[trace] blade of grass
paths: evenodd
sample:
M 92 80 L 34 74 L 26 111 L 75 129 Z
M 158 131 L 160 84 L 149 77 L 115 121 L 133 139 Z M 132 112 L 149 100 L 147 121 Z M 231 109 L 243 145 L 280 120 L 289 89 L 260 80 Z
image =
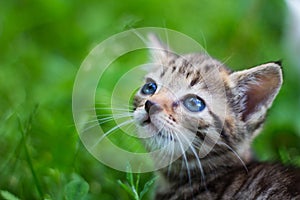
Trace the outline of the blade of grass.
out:
M 13 194 L 7 191 L 1 190 L 0 189 L 0 193 L 2 197 L 6 200 L 21 200 Z
M 134 193 L 131 189 L 131 187 L 126 184 L 125 184 L 120 180 L 117 181 L 120 186 L 132 197 L 135 198 L 135 194 Z
M 38 106 L 35 106 L 34 110 L 32 111 L 26 124 L 24 128 L 20 117 L 18 117 L 18 119 L 20 131 L 22 135 L 22 140 L 24 145 L 24 149 L 27 163 L 28 163 L 33 179 L 39 195 L 41 200 L 42 199 L 43 199 L 44 194 L 43 193 L 41 185 L 39 181 L 33 165 L 28 148 L 27 143 L 27 137 L 31 129 L 32 124 L 34 116 L 35 116 Z
M 127 180 L 129 183 L 131 190 L 132 191 L 134 196 L 133 196 L 135 200 L 140 200 L 138 193 L 138 186 L 136 189 L 135 185 L 136 186 L 134 183 L 134 179 L 131 167 L 131 166 L 128 162 L 127 168 L 127 172 L 126 177 L 127 175 Z
M 140 193 L 139 197 L 141 198 L 139 199 L 142 199 L 144 195 L 148 192 L 150 188 L 155 182 L 158 177 L 159 176 L 154 176 L 153 178 L 146 182 L 143 189 Z
M 12 173 L 14 170 L 14 168 L 17 164 L 17 163 L 19 160 L 18 158 L 20 157 L 22 146 L 23 143 L 22 138 L 17 144 L 12 152 L 9 156 L 4 162 L 1 166 L 0 169 L 1 172 L 5 172 L 5 170 L 9 169 Z M 13 162 L 13 160 L 15 157 L 16 159 Z M 14 166 L 12 167 L 10 166 Z M 12 164 L 11 163 L 12 161 Z
M 133 175 L 132 170 L 130 164 L 128 164 L 127 167 L 127 171 L 126 175 L 127 181 L 128 181 L 130 186 L 133 186 L 134 184 Z
M 135 190 L 138 191 L 139 191 L 139 184 L 140 178 L 140 174 L 137 174 L 136 179 Z

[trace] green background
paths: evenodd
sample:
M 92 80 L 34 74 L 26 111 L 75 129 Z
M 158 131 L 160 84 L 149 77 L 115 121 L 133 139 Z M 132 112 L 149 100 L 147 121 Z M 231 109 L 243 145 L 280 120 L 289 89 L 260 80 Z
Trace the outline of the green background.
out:
M 290 27 L 300 24 L 289 25 L 287 6 L 280 0 L 254 0 L 250 1 L 222 0 L 180 0 L 176 1 L 142 0 L 112 1 L 56 0 L 33 1 L 27 0 L 2 0 L 0 4 L 0 188 L 1 192 L 0 198 L 13 199 L 12 194 L 21 199 L 70 199 L 74 185 L 86 193 L 87 183 L 90 189 L 83 199 L 126 199 L 130 198 L 117 182 L 119 179 L 126 182 L 124 173 L 113 170 L 101 164 L 88 153 L 79 140 L 72 117 L 72 89 L 77 70 L 91 49 L 99 43 L 112 35 L 129 29 L 148 26 L 169 28 L 183 33 L 193 38 L 205 47 L 209 54 L 222 61 L 226 60 L 226 64 L 234 69 L 242 69 L 269 61 L 283 60 L 284 82 L 282 89 L 271 110 L 264 130 L 254 143 L 255 151 L 258 158 L 264 160 L 279 159 L 283 162 L 300 165 L 300 149 L 299 100 L 300 92 L 299 70 L 300 64 L 296 62 L 298 54 L 292 48 L 293 40 L 290 36 Z M 148 180 L 153 174 L 142 174 L 141 185 Z M 150 198 L 151 190 L 145 199 Z

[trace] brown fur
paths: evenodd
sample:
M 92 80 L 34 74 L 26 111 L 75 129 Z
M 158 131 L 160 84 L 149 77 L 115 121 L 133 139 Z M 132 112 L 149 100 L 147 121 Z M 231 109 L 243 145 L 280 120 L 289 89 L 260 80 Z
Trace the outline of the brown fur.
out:
M 299 169 L 284 167 L 279 164 L 257 163 L 251 158 L 250 149 L 252 140 L 261 130 L 266 114 L 278 92 L 282 84 L 282 75 L 281 66 L 275 62 L 268 63 L 246 70 L 234 72 L 218 61 L 205 54 L 189 54 L 180 56 L 170 52 L 168 48 L 159 42 L 156 38 L 152 37 L 151 47 L 156 49 L 151 51 L 155 65 L 145 78 L 157 83 L 157 89 L 154 94 L 146 95 L 140 91 L 136 94 L 134 102 L 135 109 L 134 114 L 139 131 L 153 136 L 144 142 L 149 151 L 164 147 L 167 143 L 174 142 L 174 147 L 167 150 L 158 160 L 164 159 L 169 160 L 173 155 L 182 154 L 171 166 L 161 169 L 160 171 L 165 182 L 158 187 L 156 199 L 300 199 L 300 174 Z M 206 106 L 202 112 L 190 112 L 183 104 L 184 99 L 191 95 L 195 95 L 203 100 Z M 182 148 L 188 142 L 192 143 L 186 150 Z M 155 107 L 155 112 L 150 111 Z M 148 105 L 145 110 L 146 101 Z

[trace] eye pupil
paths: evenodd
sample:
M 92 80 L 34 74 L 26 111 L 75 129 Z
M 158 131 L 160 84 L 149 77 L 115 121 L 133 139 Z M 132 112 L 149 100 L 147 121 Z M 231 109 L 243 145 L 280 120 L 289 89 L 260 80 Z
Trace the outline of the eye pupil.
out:
M 184 105 L 189 111 L 194 112 L 199 112 L 203 110 L 204 110 L 205 106 L 205 103 L 204 102 L 200 97 L 196 96 L 188 96 L 188 97 L 184 99 L 183 103 Z
M 154 94 L 157 88 L 157 87 L 156 83 L 152 82 L 148 82 L 150 83 L 146 83 L 142 88 L 141 92 L 146 95 Z

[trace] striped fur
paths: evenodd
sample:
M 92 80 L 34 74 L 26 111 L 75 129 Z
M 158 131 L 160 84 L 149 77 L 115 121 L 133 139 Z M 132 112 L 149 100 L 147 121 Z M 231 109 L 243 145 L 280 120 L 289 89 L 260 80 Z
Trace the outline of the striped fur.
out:
M 168 199 L 172 200 L 179 199 L 226 199 L 230 200 L 251 199 L 269 199 L 273 200 L 294 199 L 300 199 L 299 188 L 300 176 L 299 169 L 284 167 L 278 164 L 254 163 L 248 163 L 247 167 L 248 171 L 246 171 L 242 168 L 236 167 L 237 168 L 224 169 L 221 175 L 209 181 L 205 184 L 201 184 L 201 180 L 194 179 L 191 184 L 187 181 L 182 181 L 179 183 L 174 183 L 166 192 L 166 190 L 157 194 L 156 199 Z
M 156 83 L 157 88 L 154 94 L 146 95 L 139 91 L 134 98 L 134 116 L 139 131 L 152 137 L 144 140 L 145 145 L 150 152 L 164 147 L 171 142 L 174 142 L 174 146 L 166 149 L 164 154 L 158 159 L 169 160 L 175 155 L 181 155 L 179 159 L 159 171 L 162 175 L 163 183 L 158 187 L 156 199 L 300 199 L 300 174 L 299 169 L 284 167 L 279 164 L 257 163 L 252 159 L 250 147 L 253 139 L 260 131 L 265 120 L 266 113 L 278 93 L 282 83 L 282 73 L 280 64 L 275 62 L 268 63 L 246 70 L 234 72 L 218 61 L 205 54 L 196 54 L 178 55 L 171 52 L 165 45 L 160 43 L 156 38 L 152 37 L 152 46 L 153 68 L 146 76 L 146 83 L 150 80 Z M 182 101 L 188 95 L 196 95 L 205 101 L 206 107 L 202 112 L 191 112 L 184 107 Z M 151 102 L 152 107 L 145 107 L 146 101 Z M 186 144 L 190 145 L 187 149 L 183 148 Z

